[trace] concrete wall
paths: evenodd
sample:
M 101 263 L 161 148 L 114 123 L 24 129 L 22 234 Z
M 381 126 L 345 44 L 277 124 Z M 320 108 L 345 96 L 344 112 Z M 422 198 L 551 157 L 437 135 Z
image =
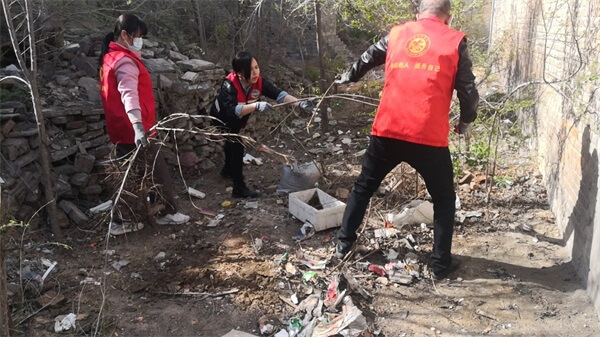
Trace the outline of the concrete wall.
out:
M 520 113 L 527 132 L 531 135 L 531 145 L 537 149 L 538 164 L 548 191 L 549 200 L 557 222 L 572 258 L 572 262 L 600 316 L 600 198 L 598 191 L 599 184 L 600 118 L 600 65 L 600 0 L 494 0 L 493 4 L 491 26 L 491 49 L 501 54 L 501 63 L 498 68 L 509 92 L 524 83 L 534 83 L 519 91 L 533 96 L 537 102 L 535 108 Z

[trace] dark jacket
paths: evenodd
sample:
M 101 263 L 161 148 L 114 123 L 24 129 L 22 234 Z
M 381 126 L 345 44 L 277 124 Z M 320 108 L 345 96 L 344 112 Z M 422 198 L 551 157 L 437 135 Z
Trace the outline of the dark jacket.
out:
M 467 39 L 466 37 L 459 43 L 459 55 L 458 68 L 456 76 L 454 89 L 457 91 L 457 96 L 460 103 L 460 120 L 465 123 L 471 123 L 477 118 L 477 108 L 479 100 L 479 94 L 475 85 L 475 77 L 472 71 L 472 63 L 468 51 Z M 349 71 L 350 81 L 355 82 L 364 76 L 367 72 L 375 67 L 385 63 L 388 44 L 389 35 L 388 35 L 369 47 L 353 65 Z
M 235 109 L 238 104 L 245 104 L 248 102 L 238 102 L 238 92 L 234 85 L 230 80 L 225 78 L 221 86 L 220 91 L 211 108 L 211 116 L 218 118 L 222 123 L 216 122 L 215 125 L 224 127 L 226 132 L 235 133 L 239 133 L 241 129 L 245 126 L 251 114 L 246 115 L 240 118 L 235 113 Z M 282 91 L 276 87 L 266 79 L 262 78 L 262 95 L 274 100 L 276 100 L 279 95 Z M 236 76 L 235 80 L 240 81 Z M 241 87 L 241 82 L 238 86 Z

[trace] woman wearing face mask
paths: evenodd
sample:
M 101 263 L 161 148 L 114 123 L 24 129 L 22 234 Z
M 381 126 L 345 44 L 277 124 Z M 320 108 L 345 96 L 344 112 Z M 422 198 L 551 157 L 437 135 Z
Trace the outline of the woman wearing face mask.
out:
M 250 52 L 244 51 L 237 54 L 232 61 L 233 72 L 226 76 L 219 93 L 211 109 L 211 115 L 224 123 L 218 123 L 225 132 L 238 134 L 245 126 L 252 112 L 262 112 L 273 109 L 270 104 L 259 100 L 262 95 L 274 100 L 278 103 L 288 103 L 297 102 L 294 104 L 306 112 L 312 113 L 315 105 L 310 101 L 305 100 L 301 101 L 286 92 L 279 89 L 260 76 L 260 69 L 257 61 Z M 237 139 L 228 139 L 224 148 L 225 160 L 224 167 L 219 174 L 225 178 L 231 178 L 233 182 L 232 196 L 240 198 L 257 197 L 258 193 L 248 188 L 245 183 L 243 173 L 243 167 L 244 145 Z
M 139 151 L 140 155 L 147 155 L 150 162 L 154 163 L 152 174 L 154 183 L 162 185 L 162 195 L 166 202 L 164 214 L 155 220 L 159 224 L 181 224 L 189 221 L 189 216 L 178 212 L 173 194 L 171 177 L 163 156 L 159 151 L 160 147 L 153 141 L 155 131 L 147 137 L 147 133 L 156 122 L 155 105 L 150 75 L 141 60 L 142 38 L 147 32 L 147 25 L 134 14 L 123 14 L 116 20 L 114 31 L 105 36 L 100 57 L 100 91 L 105 112 L 106 128 L 112 143 L 116 144 L 117 157 L 123 157 L 135 150 L 137 146 L 146 147 L 145 151 Z M 111 224 L 111 234 L 118 235 L 134 231 L 144 227 L 142 223 L 136 225 L 123 221 Z

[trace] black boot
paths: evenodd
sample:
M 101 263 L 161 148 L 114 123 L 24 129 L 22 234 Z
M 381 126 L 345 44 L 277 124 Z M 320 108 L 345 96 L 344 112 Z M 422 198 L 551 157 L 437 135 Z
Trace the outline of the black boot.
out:
M 259 196 L 259 193 L 248 188 L 244 182 L 243 181 L 238 183 L 234 183 L 233 191 L 232 192 L 232 196 L 238 198 L 255 198 Z
M 231 179 L 231 174 L 230 172 L 227 164 L 225 164 L 225 166 L 221 169 L 220 173 L 219 173 L 221 177 L 229 179 L 230 177 Z

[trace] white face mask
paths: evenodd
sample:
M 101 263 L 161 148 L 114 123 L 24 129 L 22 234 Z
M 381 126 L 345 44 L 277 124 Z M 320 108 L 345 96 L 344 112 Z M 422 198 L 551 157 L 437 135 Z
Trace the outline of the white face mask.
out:
M 138 38 L 133 38 L 133 44 L 131 45 L 129 45 L 129 49 L 135 52 L 140 52 L 143 46 L 143 39 L 140 37 L 136 37 Z

